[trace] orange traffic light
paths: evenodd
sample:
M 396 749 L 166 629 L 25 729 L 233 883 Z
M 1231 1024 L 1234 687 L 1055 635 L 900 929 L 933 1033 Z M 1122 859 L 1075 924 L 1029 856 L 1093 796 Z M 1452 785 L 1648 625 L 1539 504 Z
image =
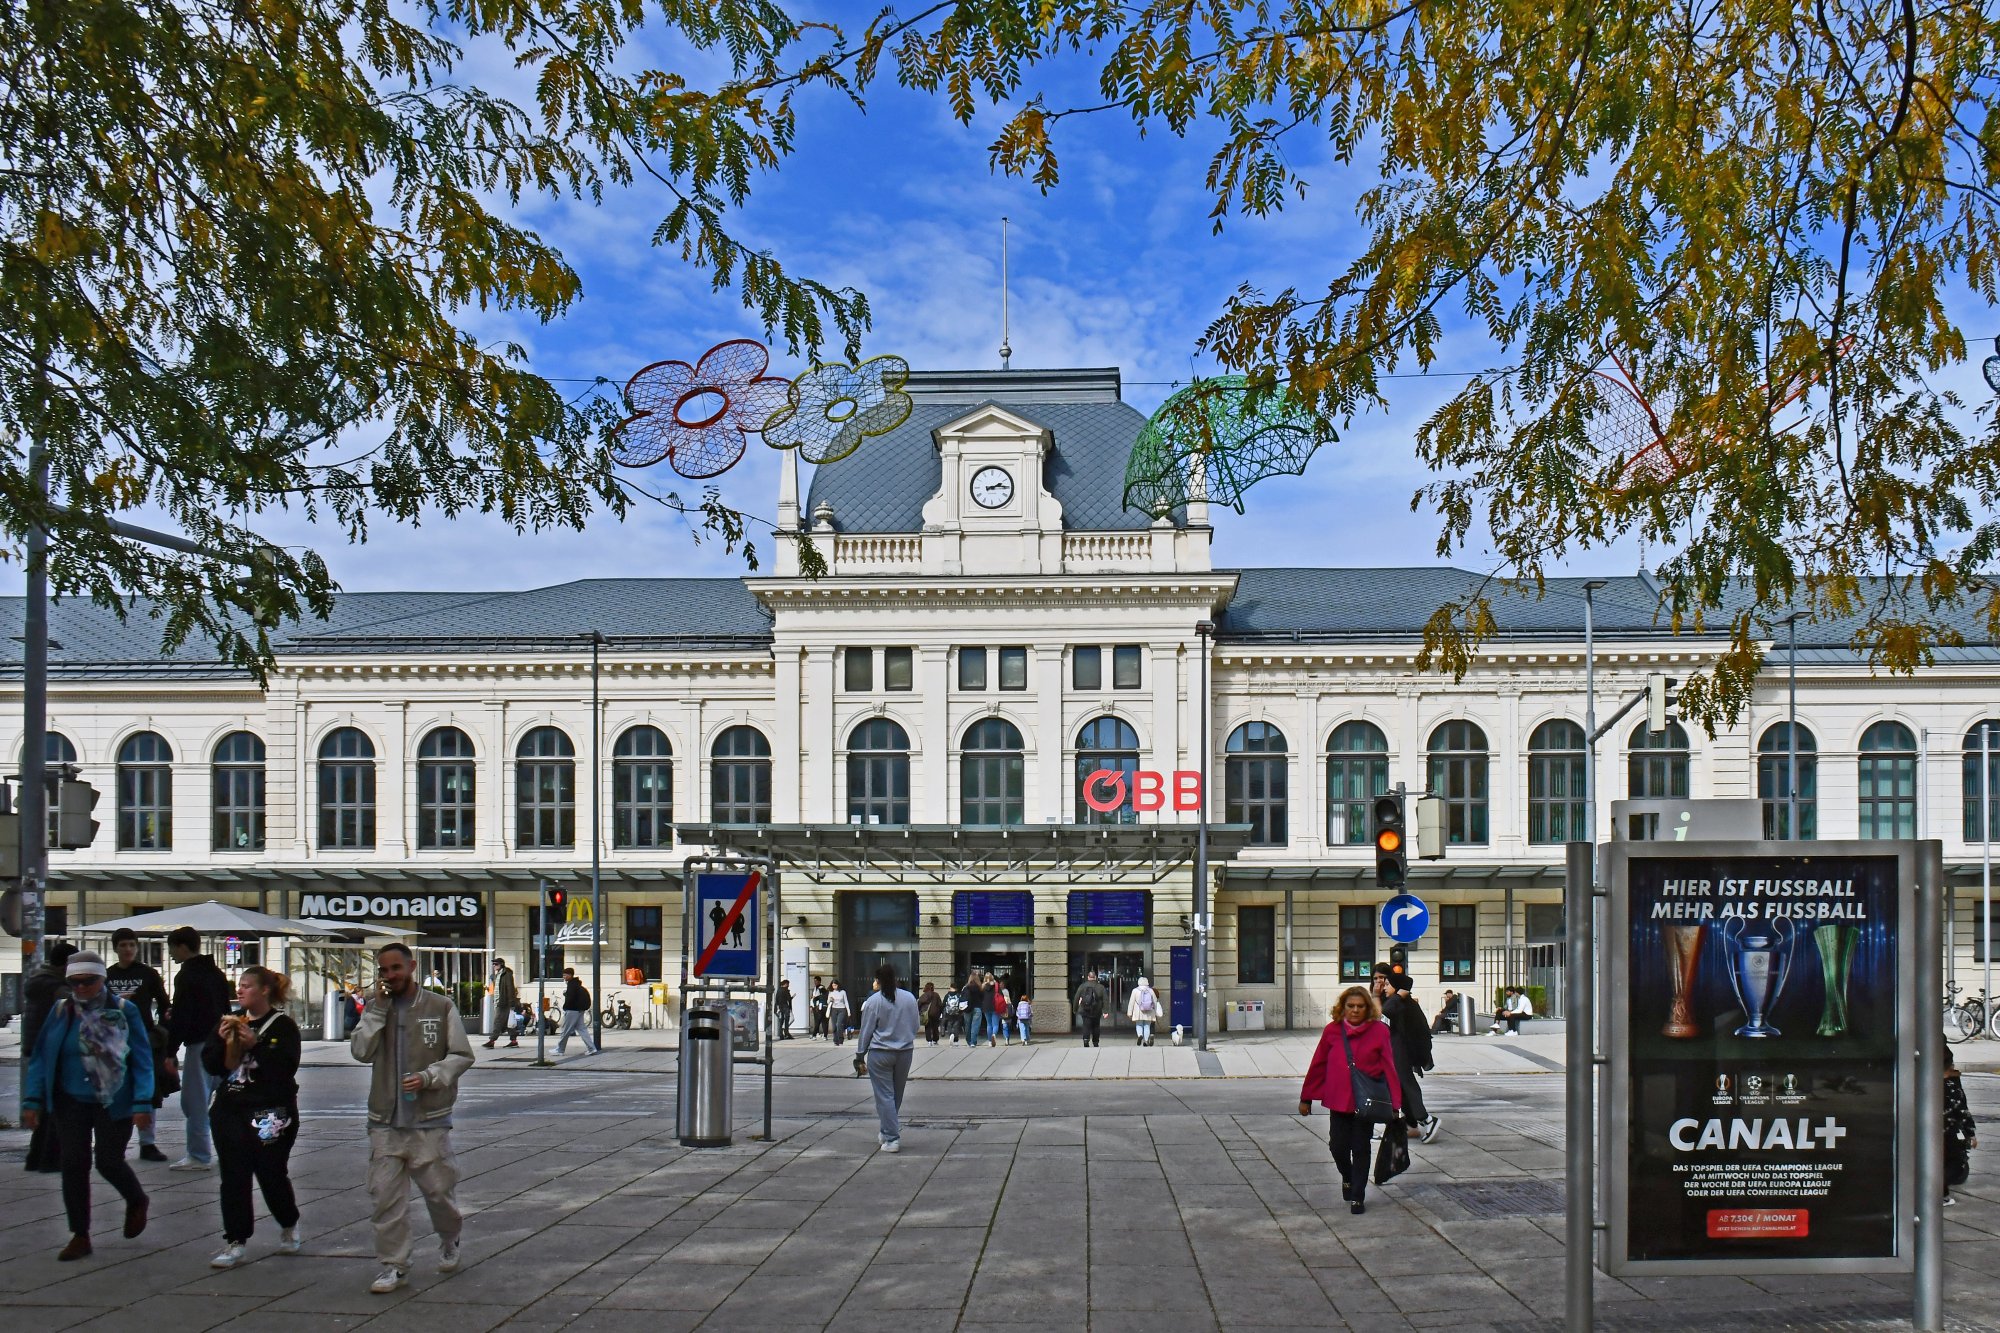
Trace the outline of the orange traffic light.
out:
M 1378 831 L 1375 842 L 1378 851 L 1387 854 L 1393 854 L 1398 852 L 1402 849 L 1403 843 L 1402 835 L 1398 830 L 1391 828 L 1385 828 Z

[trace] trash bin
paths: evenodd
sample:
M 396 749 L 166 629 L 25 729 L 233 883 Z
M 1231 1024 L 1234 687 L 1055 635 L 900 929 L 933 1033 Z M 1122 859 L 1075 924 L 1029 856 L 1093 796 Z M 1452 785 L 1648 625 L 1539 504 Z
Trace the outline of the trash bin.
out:
M 1462 994 L 1457 997 L 1456 1004 L 1457 1013 L 1456 1017 L 1457 1029 L 1461 1035 L 1473 1035 L 1476 1022 L 1475 1005 L 1473 998 L 1470 994 Z
M 1232 1031 L 1265 1031 L 1265 1002 L 1261 1000 L 1231 1002 L 1228 1028 Z
M 687 1010 L 680 1040 L 677 1119 L 678 1142 L 688 1147 L 727 1147 L 731 1142 L 733 1079 L 731 1042 L 727 1040 L 724 1013 L 711 1007 Z
M 335 1041 L 344 1040 L 346 1033 L 346 1018 L 349 1008 L 345 993 L 338 986 L 330 985 L 323 999 L 322 1032 L 324 1040 Z

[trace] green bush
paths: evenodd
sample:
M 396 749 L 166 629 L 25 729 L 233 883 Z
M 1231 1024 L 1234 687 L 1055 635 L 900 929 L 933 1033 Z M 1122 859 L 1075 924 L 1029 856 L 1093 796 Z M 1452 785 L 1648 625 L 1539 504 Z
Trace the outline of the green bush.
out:
M 1535 1011 L 1535 1017 L 1544 1017 L 1547 1013 L 1546 986 L 1529 985 L 1518 987 L 1497 987 L 1492 996 L 1493 1012 L 1497 1014 L 1503 1002 L 1505 991 L 1509 989 L 1520 989 L 1526 993 Z

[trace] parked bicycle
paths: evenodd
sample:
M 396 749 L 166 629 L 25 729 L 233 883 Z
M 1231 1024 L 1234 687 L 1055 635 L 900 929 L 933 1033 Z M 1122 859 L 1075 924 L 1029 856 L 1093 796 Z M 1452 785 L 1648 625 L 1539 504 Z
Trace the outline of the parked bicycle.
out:
M 1955 998 L 1962 989 L 1956 982 L 1947 983 L 1944 1007 L 1944 1033 L 1948 1042 L 1958 1044 L 1984 1033 L 2000 1040 L 2000 1004 L 1989 1004 L 1984 991 L 1961 1000 Z

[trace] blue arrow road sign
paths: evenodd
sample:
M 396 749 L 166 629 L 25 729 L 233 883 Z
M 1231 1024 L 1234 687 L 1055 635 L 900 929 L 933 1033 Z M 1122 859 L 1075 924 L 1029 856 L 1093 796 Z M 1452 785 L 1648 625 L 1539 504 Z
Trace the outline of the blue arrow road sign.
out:
M 1405 893 L 1396 895 L 1383 904 L 1380 915 L 1381 929 L 1392 941 L 1402 944 L 1412 943 L 1421 938 L 1428 928 L 1430 918 L 1429 909 L 1422 900 L 1413 895 Z

